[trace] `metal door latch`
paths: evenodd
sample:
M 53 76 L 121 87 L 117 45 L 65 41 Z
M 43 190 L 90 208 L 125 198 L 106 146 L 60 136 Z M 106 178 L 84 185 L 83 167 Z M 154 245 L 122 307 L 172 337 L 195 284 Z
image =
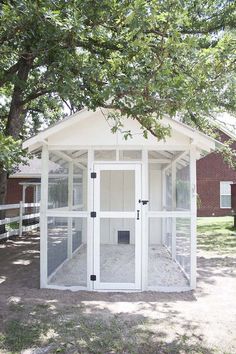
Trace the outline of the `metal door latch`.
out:
M 137 210 L 137 220 L 141 219 L 140 218 L 140 210 Z
M 141 204 L 144 205 L 148 204 L 149 200 L 143 200 L 139 199 L 139 203 L 143 203 Z

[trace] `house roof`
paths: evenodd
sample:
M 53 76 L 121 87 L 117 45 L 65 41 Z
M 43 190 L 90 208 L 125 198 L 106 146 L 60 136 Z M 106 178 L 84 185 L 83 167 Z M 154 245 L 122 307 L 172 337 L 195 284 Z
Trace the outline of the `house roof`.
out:
M 104 129 L 104 126 L 108 131 L 107 126 L 98 124 L 101 120 L 105 121 L 104 114 L 109 112 L 107 109 L 102 111 L 99 107 L 96 111 L 89 111 L 84 109 L 72 115 L 67 117 L 41 132 L 24 142 L 22 147 L 29 149 L 29 151 L 35 151 L 41 147 L 46 142 L 51 141 L 55 141 L 55 135 L 59 141 L 67 138 L 67 142 L 69 141 L 73 147 L 73 143 L 68 135 L 71 135 L 75 134 L 75 129 L 72 129 L 74 125 L 79 124 L 79 130 L 78 133 L 87 135 L 85 140 L 82 134 L 82 140 L 87 141 L 89 137 L 91 129 L 93 129 L 93 139 L 90 139 L 90 145 L 101 145 L 96 143 L 96 140 L 99 135 L 99 129 Z M 177 137 L 180 141 L 182 137 L 186 137 L 195 142 L 199 149 L 209 152 L 217 148 L 220 144 L 219 142 L 185 124 L 167 117 L 164 117 L 161 121 L 162 126 L 170 126 L 173 132 L 177 133 Z M 130 119 L 124 119 L 125 122 L 132 123 L 128 125 L 128 129 L 134 126 L 136 137 L 128 144 L 131 145 L 137 141 L 143 145 L 149 145 L 151 141 L 153 146 L 159 143 L 153 135 L 149 134 L 148 140 L 143 138 L 135 138 L 143 134 L 140 130 L 140 125 L 137 121 Z M 123 136 L 122 135 L 123 141 L 120 139 L 111 139 L 108 141 L 114 141 L 110 144 L 115 145 L 114 140 L 118 145 L 118 141 L 125 145 Z M 104 143 L 109 145 L 109 142 L 104 138 L 100 136 L 99 142 L 104 141 Z M 87 126 L 87 130 L 82 131 L 80 128 Z M 109 134 L 114 136 L 111 131 L 109 126 Z M 75 140 L 81 141 L 81 137 Z M 92 121 L 95 117 L 97 120 Z M 137 129 L 139 129 L 139 133 L 137 133 Z
M 12 178 L 31 178 L 29 179 L 36 178 L 41 178 L 42 164 L 42 160 L 39 158 L 35 157 L 31 159 L 29 159 L 27 164 L 21 164 L 18 166 L 18 170 L 13 174 L 8 177 Z M 51 161 L 49 161 L 49 167 L 52 172 L 58 168 L 58 165 Z

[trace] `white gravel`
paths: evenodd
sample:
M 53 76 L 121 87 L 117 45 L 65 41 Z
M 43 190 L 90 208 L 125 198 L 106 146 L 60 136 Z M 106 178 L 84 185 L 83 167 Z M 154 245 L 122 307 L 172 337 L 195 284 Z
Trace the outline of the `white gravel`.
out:
M 130 283 L 134 282 L 134 272 L 135 250 L 134 245 L 110 245 L 106 244 L 101 246 L 101 282 L 109 282 Z M 148 286 L 187 286 L 188 284 L 187 280 L 178 266 L 171 258 L 165 247 L 158 245 L 150 245 L 149 250 L 149 256 L 148 271 L 149 275 Z M 78 251 L 74 253 L 73 258 L 63 264 L 52 278 L 50 283 L 55 285 L 68 286 L 86 286 L 87 261 L 86 252 L 86 247 L 84 244 Z

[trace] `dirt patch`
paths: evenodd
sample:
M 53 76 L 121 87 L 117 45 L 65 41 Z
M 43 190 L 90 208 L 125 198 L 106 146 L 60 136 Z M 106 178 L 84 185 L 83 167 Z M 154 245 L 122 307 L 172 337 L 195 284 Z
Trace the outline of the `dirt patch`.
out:
M 236 353 L 236 255 L 220 255 L 212 252 L 200 251 L 198 257 L 198 287 L 195 292 L 175 293 L 168 294 L 151 292 L 139 293 L 106 293 L 62 291 L 39 289 L 39 236 L 35 233 L 0 244 L 0 347 L 3 353 L 71 353 L 225 353 Z

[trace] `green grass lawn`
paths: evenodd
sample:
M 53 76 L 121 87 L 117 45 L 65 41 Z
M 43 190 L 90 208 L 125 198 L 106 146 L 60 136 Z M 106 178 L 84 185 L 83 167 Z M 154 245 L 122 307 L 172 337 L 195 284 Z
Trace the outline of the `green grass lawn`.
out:
M 224 217 L 199 217 L 197 221 L 197 229 L 198 239 L 197 237 L 198 245 L 198 249 L 203 250 L 209 251 L 213 251 L 225 253 L 236 253 L 236 230 L 233 226 L 233 217 L 229 216 Z

